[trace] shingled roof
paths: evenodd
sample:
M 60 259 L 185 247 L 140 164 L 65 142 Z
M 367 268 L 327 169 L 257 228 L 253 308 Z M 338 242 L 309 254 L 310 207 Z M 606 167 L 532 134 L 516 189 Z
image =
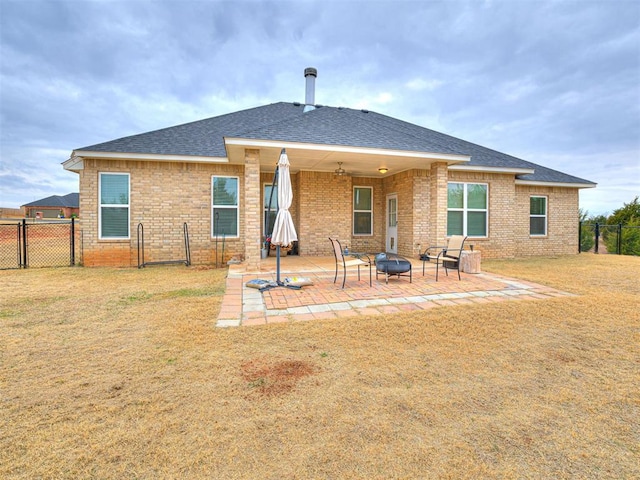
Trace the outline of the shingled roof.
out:
M 67 208 L 79 208 L 79 193 L 70 193 L 63 196 L 54 195 L 23 205 L 25 207 L 44 207 Z
M 554 170 L 445 134 L 371 111 L 337 107 L 319 106 L 306 112 L 304 104 L 280 102 L 123 138 L 77 149 L 83 151 L 146 154 L 227 157 L 224 137 L 343 146 L 347 146 L 404 151 L 467 155 L 472 157 L 467 166 L 501 168 L 530 169 L 535 173 L 519 175 L 520 180 L 569 184 L 596 185 L 592 182 Z

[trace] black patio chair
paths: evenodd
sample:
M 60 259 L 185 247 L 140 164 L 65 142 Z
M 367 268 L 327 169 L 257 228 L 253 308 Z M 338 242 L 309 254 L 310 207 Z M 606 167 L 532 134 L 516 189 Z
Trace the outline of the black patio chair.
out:
M 445 268 L 445 272 L 448 277 L 448 269 L 457 270 L 459 279 L 461 281 L 460 270 L 460 260 L 461 254 L 464 248 L 464 243 L 467 237 L 462 235 L 451 235 L 447 247 L 437 246 L 431 246 L 426 249 L 424 253 L 419 256 L 423 263 L 423 277 L 425 273 L 425 263 L 433 261 L 436 265 L 436 281 L 438 281 L 438 273 L 440 264 Z

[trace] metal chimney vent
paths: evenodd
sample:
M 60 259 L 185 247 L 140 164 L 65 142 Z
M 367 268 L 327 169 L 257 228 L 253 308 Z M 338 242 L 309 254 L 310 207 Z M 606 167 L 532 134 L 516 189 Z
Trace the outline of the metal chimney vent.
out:
M 317 76 L 317 69 L 312 67 L 307 67 L 304 71 L 305 81 L 306 79 L 305 101 L 305 105 L 304 112 L 306 112 L 314 109 L 315 101 L 315 80 Z

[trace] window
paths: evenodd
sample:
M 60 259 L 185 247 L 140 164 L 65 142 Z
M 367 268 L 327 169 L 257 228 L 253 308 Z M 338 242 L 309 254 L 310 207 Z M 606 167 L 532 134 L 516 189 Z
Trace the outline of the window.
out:
M 392 228 L 397 227 L 397 199 L 394 195 L 394 197 L 388 197 L 388 227 Z
M 277 185 L 273 186 L 272 184 L 264 184 L 264 191 L 263 201 L 264 209 L 264 216 L 263 220 L 264 236 L 268 235 L 272 233 L 278 208 L 277 199 L 278 189 Z M 271 209 L 268 208 L 271 203 Z M 271 193 L 273 189 L 273 195 Z
M 130 211 L 130 201 L 129 180 L 130 178 L 128 173 L 99 173 L 99 239 L 129 239 Z
M 488 184 L 460 183 L 448 183 L 448 192 L 447 229 L 447 235 L 463 235 L 471 237 L 486 237 L 488 229 Z
M 373 232 L 372 187 L 354 187 L 353 210 L 353 235 L 372 235 Z
M 541 196 L 532 196 L 530 199 L 530 236 L 547 236 L 547 197 Z
M 232 177 L 214 176 L 212 179 L 212 237 L 239 237 L 239 202 L 238 197 L 239 189 L 239 181 L 238 177 Z

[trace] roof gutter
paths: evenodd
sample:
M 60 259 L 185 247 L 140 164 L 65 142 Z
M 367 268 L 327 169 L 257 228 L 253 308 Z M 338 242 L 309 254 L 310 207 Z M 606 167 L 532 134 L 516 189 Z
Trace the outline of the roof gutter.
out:
M 527 180 L 522 180 L 516 179 L 514 183 L 517 185 L 536 186 L 547 187 L 554 187 L 577 188 L 595 188 L 597 185 L 597 183 L 581 183 L 559 182 L 550 182 Z
M 500 173 L 521 175 L 528 174 L 532 174 L 536 171 L 533 169 L 510 167 L 495 167 L 485 166 L 463 165 L 452 165 L 448 167 L 449 170 L 462 171 L 477 172 Z
M 69 159 L 61 164 L 66 170 L 77 171 L 84 169 L 84 159 L 89 158 L 100 159 L 123 160 L 148 161 L 170 162 L 191 163 L 229 163 L 228 158 L 224 157 L 217 157 L 190 155 L 147 154 L 119 152 L 85 151 L 74 151 Z

